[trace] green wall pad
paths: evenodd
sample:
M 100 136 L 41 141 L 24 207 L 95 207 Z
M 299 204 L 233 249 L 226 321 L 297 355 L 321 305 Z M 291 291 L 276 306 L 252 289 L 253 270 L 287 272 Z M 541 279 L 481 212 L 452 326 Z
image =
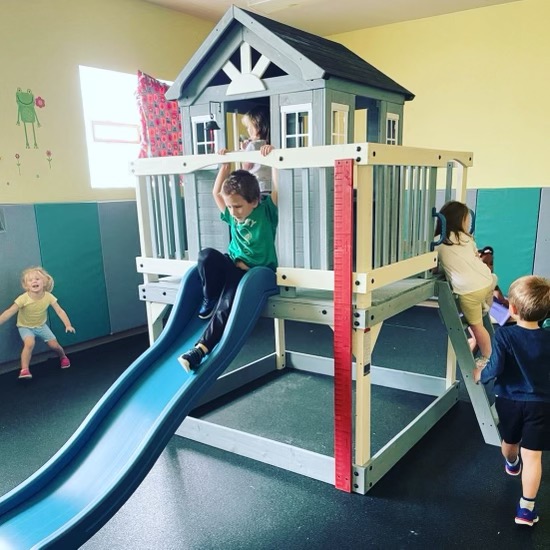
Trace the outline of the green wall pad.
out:
M 550 188 L 544 188 L 541 192 L 541 199 L 539 215 L 535 254 L 534 270 L 534 274 L 550 278 Z
M 466 203 L 469 208 L 474 211 L 476 210 L 477 196 L 477 189 L 467 189 L 466 194 Z M 440 189 L 436 191 L 436 203 L 435 205 L 438 212 L 445 203 L 445 190 Z M 456 200 L 456 192 L 453 188 L 451 195 L 451 200 Z
M 21 272 L 26 268 L 31 266 L 40 265 L 41 261 L 34 209 L 32 205 L 0 205 L 0 218 L 2 222 L 0 229 L 0 312 L 2 312 L 13 304 L 15 298 L 24 292 L 20 283 Z M 0 363 L 11 361 L 16 359 L 20 356 L 22 344 L 16 325 L 16 316 L 0 326 Z M 35 354 L 47 350 L 46 344 L 36 341 Z
M 143 276 L 136 271 L 136 257 L 140 255 L 140 247 L 136 203 L 132 201 L 100 202 L 98 207 L 106 286 L 108 301 L 111 332 L 116 333 L 147 324 L 145 303 L 139 299 L 138 285 L 143 283 Z
M 499 285 L 505 295 L 511 283 L 517 278 L 524 275 L 533 273 L 535 246 L 536 242 L 541 190 L 536 188 L 514 189 L 484 189 L 478 191 L 477 202 L 475 239 L 478 246 L 493 246 L 495 254 L 494 258 L 495 272 L 499 278 Z
M 62 345 L 70 345 L 108 335 L 110 327 L 102 255 L 97 203 L 66 203 L 64 204 L 41 204 L 35 206 L 36 217 L 42 262 L 55 280 L 54 294 L 58 299 L 61 306 L 67 313 L 76 330 L 76 334 L 66 334 L 62 324 L 54 312 L 50 313 L 51 328 Z

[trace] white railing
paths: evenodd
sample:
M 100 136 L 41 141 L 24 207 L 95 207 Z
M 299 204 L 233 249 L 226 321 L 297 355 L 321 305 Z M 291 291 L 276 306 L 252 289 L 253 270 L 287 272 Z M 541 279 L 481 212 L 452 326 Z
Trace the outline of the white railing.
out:
M 413 148 L 372 143 L 275 150 L 265 158 L 258 152 L 236 152 L 225 155 L 201 155 L 139 159 L 130 167 L 138 178 L 137 200 L 141 249 L 137 270 L 148 275 L 146 283 L 160 275 L 180 275 L 194 263 L 189 243 L 197 238 L 201 212 L 197 205 L 199 198 L 186 196 L 185 175 L 225 162 L 256 162 L 279 169 L 279 245 L 280 253 L 278 275 L 280 285 L 332 290 L 333 285 L 332 260 L 332 187 L 333 167 L 337 160 L 354 159 L 355 213 L 346 213 L 356 217 L 355 259 L 355 293 L 362 294 L 395 281 L 429 270 L 436 264 L 435 253 L 430 250 L 435 224 L 432 214 L 436 197 L 436 186 L 446 187 L 448 197 L 453 186 L 457 200 L 465 197 L 467 167 L 472 166 L 472 153 Z M 209 175 L 214 178 L 214 170 Z

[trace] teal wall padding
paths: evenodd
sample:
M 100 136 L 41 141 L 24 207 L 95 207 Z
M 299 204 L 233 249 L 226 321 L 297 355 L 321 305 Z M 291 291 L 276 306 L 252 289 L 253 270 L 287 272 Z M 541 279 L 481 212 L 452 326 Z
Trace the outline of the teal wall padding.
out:
M 550 188 L 544 188 L 541 192 L 541 197 L 538 221 L 537 237 L 535 249 L 534 274 L 550 278 Z
M 146 325 L 147 323 L 145 303 L 139 299 L 138 285 L 143 283 L 143 277 L 137 273 L 135 258 L 140 255 L 140 246 L 136 203 L 132 201 L 98 203 L 98 207 L 102 249 L 111 332 L 115 333 Z
M 501 289 L 506 294 L 511 283 L 517 278 L 524 275 L 533 273 L 541 190 L 536 188 L 511 188 L 509 189 L 479 189 L 477 198 L 476 225 L 475 239 L 478 246 L 493 246 L 495 254 L 494 258 L 495 272 L 498 276 Z
M 98 214 L 98 205 L 94 203 L 66 203 L 64 204 L 38 204 L 35 209 L 42 263 L 54 278 L 55 284 L 54 293 L 76 329 L 76 334 L 66 334 L 63 326 L 54 312 L 50 314 L 50 326 L 62 345 L 69 345 L 109 335 L 110 329 L 105 279 L 104 274 Z
M 466 194 L 466 203 L 469 208 L 475 212 L 477 203 L 477 189 L 467 189 Z M 439 212 L 445 201 L 445 191 L 440 189 L 436 191 L 436 208 Z M 451 195 L 451 199 L 455 201 L 456 194 L 455 190 L 453 190 Z
M 0 205 L 0 217 L 2 224 L 0 231 L 0 312 L 2 312 L 13 304 L 15 298 L 24 292 L 20 283 L 20 274 L 25 268 L 36 265 L 40 265 L 41 261 L 34 209 L 33 205 Z M 22 344 L 16 325 L 16 317 L 12 317 L 9 321 L 0 326 L 0 362 L 7 362 L 17 359 L 20 355 Z M 45 351 L 46 347 L 42 342 L 37 342 L 35 352 Z

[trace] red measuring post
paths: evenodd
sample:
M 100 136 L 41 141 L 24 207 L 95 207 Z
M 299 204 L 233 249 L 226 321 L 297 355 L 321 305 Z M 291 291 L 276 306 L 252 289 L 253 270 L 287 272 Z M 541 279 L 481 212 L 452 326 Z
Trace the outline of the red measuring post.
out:
M 336 160 L 334 176 L 334 431 L 335 487 L 344 491 L 351 492 L 352 464 L 352 286 L 353 264 L 354 223 L 353 202 L 353 160 Z

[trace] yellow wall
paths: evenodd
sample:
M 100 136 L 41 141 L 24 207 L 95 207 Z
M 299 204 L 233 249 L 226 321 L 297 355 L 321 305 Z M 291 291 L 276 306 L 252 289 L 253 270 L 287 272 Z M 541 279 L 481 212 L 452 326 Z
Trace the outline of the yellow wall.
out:
M 513 3 L 332 36 L 417 95 L 405 108 L 404 145 L 474 151 L 474 168 L 470 170 L 469 187 L 550 187 L 550 177 L 545 167 L 550 131 L 550 104 L 546 96 L 550 86 L 550 72 L 546 69 L 550 55 L 550 35 L 545 27 L 550 18 L 550 3 L 546 0 L 524 0 Z M 173 80 L 215 24 L 137 0 L 89 0 L 80 3 L 73 0 L 3 0 L 0 7 L 0 65 L 3 74 L 0 89 L 0 203 L 21 203 L 125 199 L 133 197 L 133 190 L 96 190 L 90 189 L 78 72 L 78 64 L 133 73 L 139 69 L 162 79 Z M 23 126 L 17 126 L 15 92 L 19 87 L 45 99 L 46 107 L 37 111 L 42 126 L 36 130 L 40 149 L 25 149 Z M 46 150 L 52 150 L 51 170 L 45 156 Z M 19 154 L 21 166 L 17 168 L 15 154 Z
M 345 45 L 416 95 L 415 99 L 405 105 L 404 145 L 470 151 L 474 151 L 474 165 L 469 174 L 469 187 L 489 188 L 500 187 L 550 187 L 550 172 L 547 167 L 550 133 L 550 102 L 547 96 L 550 89 L 550 34 L 547 28 L 550 17 L 550 2 L 546 0 L 523 0 L 518 2 L 332 36 L 330 38 Z
M 95 190 L 90 188 L 80 89 L 78 65 L 84 65 L 136 74 L 138 69 L 161 79 L 174 80 L 215 24 L 147 3 L 134 0 L 2 0 L 0 7 L 0 66 L 2 70 L 0 92 L 0 203 L 70 202 L 75 201 L 126 199 L 134 197 L 134 190 Z M 26 149 L 23 125 L 17 126 L 17 109 L 15 94 L 17 88 L 31 89 L 34 94 L 45 99 L 46 107 L 36 110 L 41 124 L 36 130 L 39 149 Z M 52 152 L 51 170 L 46 158 L 46 149 Z M 18 168 L 15 154 L 20 156 Z

